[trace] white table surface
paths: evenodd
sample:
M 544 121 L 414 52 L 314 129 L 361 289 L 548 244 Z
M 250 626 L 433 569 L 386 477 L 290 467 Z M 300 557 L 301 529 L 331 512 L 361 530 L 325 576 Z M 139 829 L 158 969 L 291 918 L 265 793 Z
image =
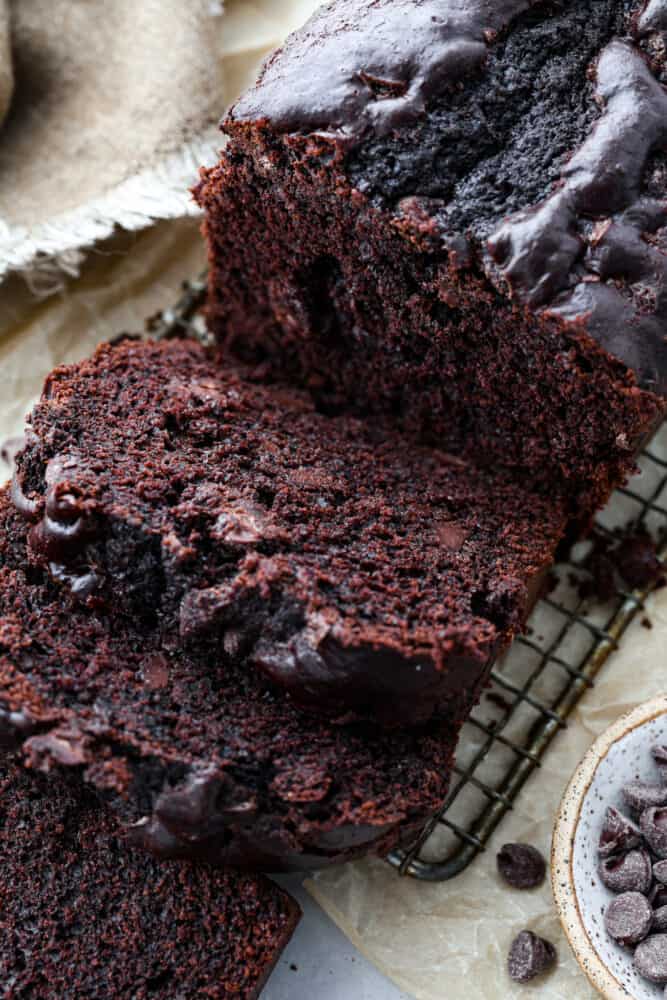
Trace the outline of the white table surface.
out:
M 303 917 L 292 939 L 278 963 L 262 993 L 262 1000 L 369 1000 L 413 1000 L 408 995 L 400 991 L 370 963 L 364 958 L 302 887 L 303 875 L 292 875 L 276 878 L 298 901 L 303 911 Z

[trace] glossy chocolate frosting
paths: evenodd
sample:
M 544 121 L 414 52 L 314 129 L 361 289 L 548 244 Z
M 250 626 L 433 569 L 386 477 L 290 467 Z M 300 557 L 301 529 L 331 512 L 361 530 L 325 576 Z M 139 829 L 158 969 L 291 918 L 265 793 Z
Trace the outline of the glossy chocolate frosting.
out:
M 505 280 L 524 301 L 576 322 L 583 320 L 594 337 L 610 353 L 636 371 L 643 386 L 667 393 L 667 188 L 658 199 L 645 192 L 645 175 L 651 153 L 667 147 L 667 91 L 655 78 L 641 50 L 626 40 L 614 40 L 602 52 L 597 64 L 597 97 L 604 109 L 589 138 L 566 164 L 560 185 L 544 204 L 509 218 L 489 239 L 488 272 Z
M 593 83 L 591 123 L 577 149 L 561 148 L 561 173 L 546 200 L 501 212 L 490 231 L 485 220 L 473 221 L 463 233 L 452 220 L 452 193 L 433 198 L 434 177 L 421 179 L 414 160 L 411 198 L 393 199 L 395 183 L 388 168 L 373 176 L 374 203 L 378 202 L 378 183 L 385 185 L 384 207 L 403 218 L 406 204 L 418 203 L 436 221 L 443 251 L 456 247 L 457 266 L 480 266 L 497 288 L 535 312 L 558 317 L 570 327 L 585 329 L 606 351 L 634 371 L 642 387 L 667 395 L 667 93 L 665 86 L 667 0 L 617 1 L 615 37 L 601 35 L 587 72 Z M 392 159 L 388 132 L 400 140 L 412 123 L 425 120 L 434 108 L 465 107 L 464 88 L 470 86 L 470 115 L 483 115 L 471 79 L 484 76 L 492 53 L 501 46 L 500 59 L 521 59 L 500 44 L 528 17 L 545 21 L 567 15 L 568 4 L 505 2 L 389 0 L 359 4 L 345 1 L 326 5 L 268 61 L 257 84 L 233 108 L 226 126 L 232 133 L 239 122 L 266 122 L 275 133 L 323 133 L 347 150 L 364 147 L 364 164 L 371 161 L 367 151 L 377 147 L 377 157 Z M 364 167 L 355 166 L 351 176 L 357 189 L 365 190 Z M 406 146 L 398 144 L 396 164 L 405 164 Z M 500 143 L 510 140 L 500 131 Z
M 324 5 L 264 66 L 258 85 L 241 97 L 232 110 L 233 121 L 268 119 L 278 131 L 340 131 L 351 136 L 359 136 L 369 129 L 381 133 L 403 124 L 424 111 L 428 101 L 483 65 L 487 49 L 497 33 L 537 0 L 342 0 Z

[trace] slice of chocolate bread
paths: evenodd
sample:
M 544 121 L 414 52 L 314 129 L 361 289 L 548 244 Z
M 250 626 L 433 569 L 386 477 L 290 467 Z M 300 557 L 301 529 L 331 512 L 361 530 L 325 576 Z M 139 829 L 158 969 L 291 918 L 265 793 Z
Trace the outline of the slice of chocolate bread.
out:
M 296 373 L 328 412 L 351 402 L 361 414 L 390 409 L 411 429 L 450 451 L 527 471 L 548 488 L 566 482 L 574 510 L 586 514 L 632 469 L 636 450 L 664 411 L 667 380 L 667 0 L 490 0 L 338 0 L 326 4 L 267 61 L 257 85 L 239 100 L 223 125 L 231 140 L 218 166 L 204 172 L 195 196 L 205 211 L 210 257 L 210 321 L 222 345 L 245 358 L 266 356 L 281 369 Z
M 458 721 L 475 699 L 493 658 L 523 626 L 566 523 L 564 504 L 555 497 L 544 499 L 500 473 L 485 472 L 457 458 L 419 446 L 397 434 L 390 423 L 318 414 L 309 395 L 282 385 L 256 384 L 236 369 L 217 367 L 193 342 L 144 343 L 129 340 L 99 350 L 91 360 L 53 372 L 32 415 L 29 445 L 19 457 L 12 495 L 30 524 L 30 556 L 79 600 L 179 633 L 185 650 L 204 658 L 207 675 L 257 669 L 290 692 L 296 702 L 334 719 L 369 718 L 387 724 L 423 721 L 436 709 Z
M 159 862 L 128 846 L 117 824 L 94 798 L 72 781 L 56 782 L 29 772 L 5 758 L 0 766 L 0 856 L 0 976 L 2 996 L 35 1000 L 90 1000 L 94 997 L 121 1000 L 173 1000 L 177 997 L 208 997 L 212 1000 L 251 1000 L 257 996 L 301 916 L 297 904 L 281 889 L 264 879 L 181 862 Z
M 4 492 L 0 496 L 0 743 L 17 748 L 28 763 L 55 773 L 75 771 L 119 813 L 133 841 L 164 857 L 198 857 L 215 863 L 274 869 L 315 867 L 371 851 L 386 852 L 404 835 L 409 838 L 442 803 L 446 794 L 458 726 L 437 717 L 423 727 L 388 733 L 370 725 L 334 725 L 300 712 L 284 694 L 270 691 L 259 674 L 241 662 L 218 668 L 218 641 L 202 644 L 189 656 L 179 650 L 179 640 L 164 627 L 152 627 L 139 617 L 107 616 L 93 609 L 70 607 L 46 572 L 26 565 L 26 526 Z

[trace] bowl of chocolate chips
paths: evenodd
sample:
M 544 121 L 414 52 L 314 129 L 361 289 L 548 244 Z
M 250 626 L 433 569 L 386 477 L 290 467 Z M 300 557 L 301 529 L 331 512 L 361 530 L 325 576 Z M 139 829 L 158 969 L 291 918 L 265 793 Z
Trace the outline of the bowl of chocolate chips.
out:
M 605 997 L 644 1000 L 667 1000 L 667 695 L 646 702 L 618 720 L 595 741 L 575 771 L 563 797 L 554 828 L 551 873 L 554 896 L 565 933 L 579 963 L 595 988 Z

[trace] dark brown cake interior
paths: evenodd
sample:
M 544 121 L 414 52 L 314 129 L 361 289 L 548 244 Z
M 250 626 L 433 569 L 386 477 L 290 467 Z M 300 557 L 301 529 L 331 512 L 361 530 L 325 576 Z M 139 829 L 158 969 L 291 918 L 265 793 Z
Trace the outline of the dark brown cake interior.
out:
M 261 877 L 247 876 L 184 862 L 159 862 L 129 846 L 114 820 L 91 794 L 72 781 L 56 781 L 5 760 L 0 768 L 2 877 L 0 881 L 0 974 L 3 996 L 36 1000 L 89 1000 L 96 997 L 172 1000 L 176 997 L 255 999 L 299 920 L 299 907 L 285 892 Z
M 99 350 L 92 360 L 53 372 L 31 419 L 29 444 L 20 457 L 12 495 L 30 524 L 29 552 L 77 601 L 178 633 L 185 648 L 206 658 L 208 674 L 258 669 L 289 690 L 296 701 L 332 718 L 369 717 L 385 723 L 417 721 L 445 708 L 456 722 L 475 698 L 492 657 L 521 629 L 565 525 L 564 504 L 556 497 L 545 499 L 500 473 L 494 474 L 441 452 L 417 446 L 396 433 L 391 422 L 319 415 L 308 394 L 281 385 L 257 384 L 239 369 L 215 366 L 194 343 L 147 344 L 129 341 Z
M 26 525 L 3 492 L 0 507 L 0 734 L 5 745 L 19 745 L 24 758 L 35 766 L 57 771 L 76 771 L 132 826 L 132 838 L 162 856 L 196 856 L 210 861 L 275 869 L 315 867 L 362 853 L 388 851 L 402 835 L 409 837 L 444 800 L 459 726 L 436 716 L 427 726 L 387 733 L 371 725 L 336 725 L 302 714 L 282 692 L 274 692 L 243 664 L 216 670 L 218 641 L 185 655 L 175 634 L 146 623 L 85 608 L 68 607 L 60 590 L 40 568 L 26 566 Z

